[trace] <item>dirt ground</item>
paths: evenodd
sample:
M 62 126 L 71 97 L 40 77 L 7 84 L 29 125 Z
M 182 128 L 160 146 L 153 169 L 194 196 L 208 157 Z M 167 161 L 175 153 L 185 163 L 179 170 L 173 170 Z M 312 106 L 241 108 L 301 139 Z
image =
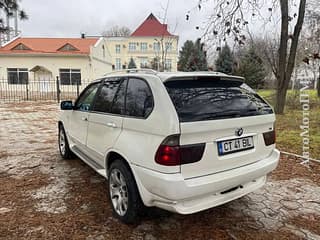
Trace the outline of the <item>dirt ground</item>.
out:
M 302 160 L 282 155 L 279 167 L 269 177 L 268 182 L 262 189 L 227 204 L 195 214 L 185 216 L 171 213 L 157 209 L 148 209 L 136 225 L 125 225 L 114 218 L 107 195 L 106 180 L 100 176 L 78 159 L 68 161 L 62 160 L 58 153 L 57 142 L 57 125 L 58 105 L 54 103 L 32 103 L 0 104 L 0 239 L 95 239 L 99 240 L 108 239 L 204 239 L 320 239 L 320 164 L 300 165 Z

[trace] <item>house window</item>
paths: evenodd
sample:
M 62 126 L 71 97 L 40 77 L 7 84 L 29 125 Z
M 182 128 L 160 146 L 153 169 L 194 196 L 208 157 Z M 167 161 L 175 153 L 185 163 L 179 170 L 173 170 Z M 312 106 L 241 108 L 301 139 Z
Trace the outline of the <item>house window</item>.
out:
M 116 58 L 115 69 L 116 70 L 121 70 L 121 59 L 120 58 Z
M 76 85 L 77 83 L 81 85 L 81 70 L 79 69 L 59 69 L 60 73 L 60 81 L 61 85 Z
M 172 49 L 172 42 L 167 42 L 166 41 L 165 46 L 166 51 L 172 51 L 173 47 Z
M 141 51 L 147 51 L 148 49 L 148 44 L 146 42 L 142 42 L 144 43 L 141 43 L 140 47 Z
M 141 56 L 140 61 L 140 68 L 148 68 L 148 58 L 142 58 Z
M 172 70 L 172 60 L 170 59 L 166 59 L 165 62 L 165 70 L 170 71 Z
M 160 51 L 160 42 L 154 42 L 153 47 L 154 51 Z
M 8 79 L 8 84 L 28 84 L 28 69 L 26 68 L 9 68 L 7 69 Z
M 136 51 L 136 43 L 134 42 L 130 42 L 129 45 L 129 51 Z
M 115 46 L 115 50 L 117 54 L 120 54 L 121 45 L 120 44 L 116 44 Z

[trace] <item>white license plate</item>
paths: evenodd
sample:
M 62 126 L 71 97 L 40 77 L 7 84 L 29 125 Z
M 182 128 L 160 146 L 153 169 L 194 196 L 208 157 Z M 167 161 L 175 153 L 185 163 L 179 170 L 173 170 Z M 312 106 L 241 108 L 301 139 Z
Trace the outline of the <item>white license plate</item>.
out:
M 233 153 L 250 149 L 254 148 L 253 139 L 253 138 L 251 135 L 250 137 L 246 137 L 242 138 L 234 139 L 223 141 L 218 142 L 218 151 L 219 155 L 223 155 Z

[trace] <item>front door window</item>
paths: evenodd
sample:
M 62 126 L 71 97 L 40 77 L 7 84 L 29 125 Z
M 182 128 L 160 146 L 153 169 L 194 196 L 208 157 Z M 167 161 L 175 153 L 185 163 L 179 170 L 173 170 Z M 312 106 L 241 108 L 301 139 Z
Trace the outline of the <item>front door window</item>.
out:
M 76 102 L 75 106 L 75 110 L 85 111 L 89 111 L 91 109 L 97 90 L 99 86 L 99 83 L 95 83 L 95 84 L 90 85 L 80 96 Z

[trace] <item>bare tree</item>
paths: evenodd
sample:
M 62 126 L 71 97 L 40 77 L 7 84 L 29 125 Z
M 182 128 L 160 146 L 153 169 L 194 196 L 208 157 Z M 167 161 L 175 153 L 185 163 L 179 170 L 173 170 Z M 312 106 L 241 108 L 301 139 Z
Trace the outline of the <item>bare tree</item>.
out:
M 109 29 L 103 32 L 102 31 L 102 36 L 107 37 L 126 37 L 130 35 L 131 34 L 131 30 L 128 27 L 124 26 L 120 27 L 118 26 L 114 26 Z
M 156 63 L 157 69 L 155 70 L 161 71 L 168 70 L 167 68 L 166 70 L 166 65 L 167 57 L 168 53 L 172 47 L 172 45 L 177 38 L 177 36 L 173 35 L 168 35 L 166 34 L 167 28 L 163 27 L 162 33 L 161 33 L 160 37 L 154 39 L 159 44 L 159 48 L 155 53 L 155 59 L 152 61 L 157 60 L 157 65 Z M 161 20 L 161 24 L 163 24 L 167 27 L 167 21 L 168 21 L 167 17 L 170 0 L 168 0 L 165 7 L 161 6 L 161 8 L 163 12 L 163 16 L 158 16 Z M 177 22 L 172 32 L 174 33 L 175 32 L 177 27 Z
M 303 61 L 306 62 L 305 67 L 310 70 L 313 74 L 314 82 L 314 86 L 315 90 L 319 85 L 320 73 L 320 10 L 318 1 L 314 0 L 309 0 L 306 12 L 306 26 L 303 30 L 302 36 L 303 34 L 302 42 L 304 57 Z M 318 94 L 320 97 L 320 93 L 318 90 Z
M 0 17 L 0 39 L 2 39 L 4 34 L 7 36 L 5 40 L 8 41 L 10 40 L 10 34 L 12 30 L 10 24 L 10 19 L 15 16 L 15 13 L 21 20 L 25 20 L 29 18 L 28 17 L 27 15 L 24 11 L 20 9 L 19 4 L 17 0 L 0 0 L 0 12 L 3 12 L 5 16 L 6 21 L 4 21 L 4 19 Z
M 278 9 L 281 15 L 280 22 L 280 32 L 278 54 L 276 64 L 274 67 L 274 73 L 277 80 L 277 88 L 275 110 L 276 113 L 280 114 L 284 113 L 284 109 L 287 91 L 295 63 L 296 54 L 298 42 L 304 19 L 306 6 L 306 0 L 299 0 L 299 7 L 297 8 L 297 12 L 293 12 L 294 6 L 288 5 L 293 1 L 285 0 L 263 1 L 262 0 L 218 0 L 213 2 L 212 8 L 214 11 L 206 28 L 206 35 L 211 39 L 221 39 L 225 41 L 231 37 L 240 45 L 244 44 L 246 40 L 246 31 L 248 28 L 250 17 L 272 18 L 272 13 Z M 263 11 L 260 9 L 264 9 L 271 14 L 269 16 L 263 16 Z M 203 5 L 202 0 L 200 0 L 198 6 L 200 10 Z M 293 32 L 289 31 L 291 24 L 293 27 Z M 187 19 L 190 17 L 187 14 Z M 267 6 L 264 4 L 270 4 Z
M 267 38 L 254 39 L 252 44 L 254 47 L 257 53 L 261 58 L 264 62 L 266 66 L 267 65 L 274 75 L 275 77 L 277 73 L 277 64 L 279 56 L 278 52 L 279 46 L 279 42 L 274 38 L 270 38 L 265 37 Z

